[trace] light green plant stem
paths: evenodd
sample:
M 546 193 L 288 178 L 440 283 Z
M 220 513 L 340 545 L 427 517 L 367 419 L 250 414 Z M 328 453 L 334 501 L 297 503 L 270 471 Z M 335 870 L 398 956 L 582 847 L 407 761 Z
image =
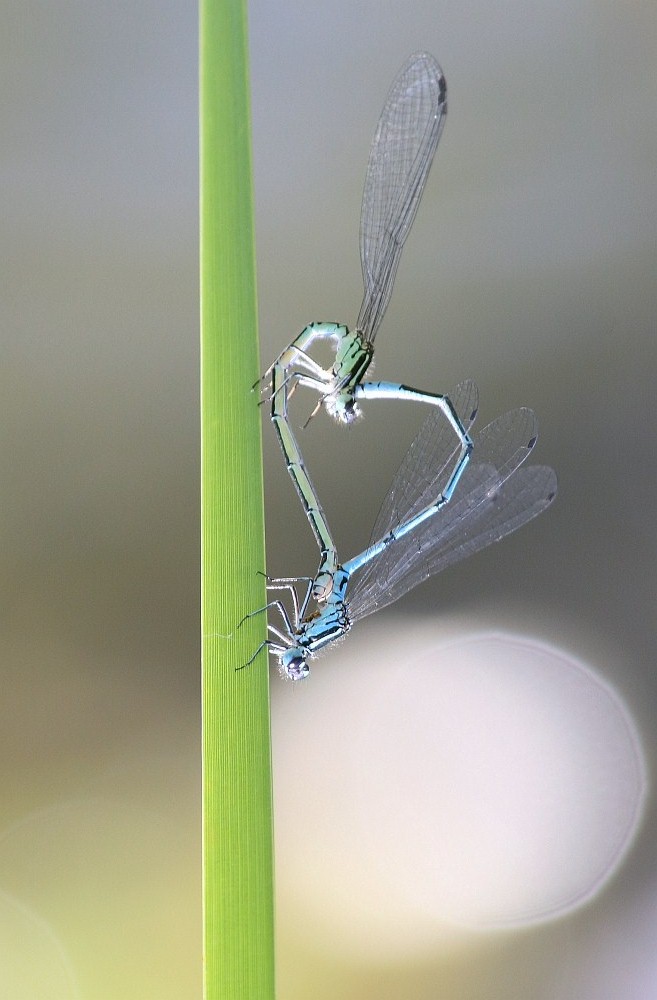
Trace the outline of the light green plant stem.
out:
M 259 374 L 257 342 L 246 14 L 245 0 L 200 0 L 201 341 L 202 497 L 202 622 L 204 993 L 206 1000 L 268 1000 L 274 996 L 273 884 L 268 658 L 265 648 L 248 668 L 240 670 L 266 636 L 266 614 L 253 616 L 229 640 L 220 636 L 231 632 L 246 612 L 266 604 L 264 581 L 256 572 L 265 569 L 260 428 L 256 395 L 249 390 Z

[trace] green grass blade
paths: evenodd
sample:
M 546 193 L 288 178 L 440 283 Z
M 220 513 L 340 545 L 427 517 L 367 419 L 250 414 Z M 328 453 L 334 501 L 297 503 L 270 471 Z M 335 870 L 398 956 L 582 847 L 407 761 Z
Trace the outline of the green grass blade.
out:
M 265 650 L 248 669 L 235 671 L 249 659 L 266 634 L 265 614 L 250 619 L 230 640 L 216 634 L 231 633 L 246 611 L 265 605 L 264 581 L 256 572 L 265 569 L 260 426 L 256 395 L 249 390 L 259 374 L 257 342 L 246 14 L 244 0 L 200 0 L 200 69 L 202 489 L 203 878 L 204 906 L 204 995 L 207 1000 L 267 1000 L 274 997 L 273 883 L 268 658 Z

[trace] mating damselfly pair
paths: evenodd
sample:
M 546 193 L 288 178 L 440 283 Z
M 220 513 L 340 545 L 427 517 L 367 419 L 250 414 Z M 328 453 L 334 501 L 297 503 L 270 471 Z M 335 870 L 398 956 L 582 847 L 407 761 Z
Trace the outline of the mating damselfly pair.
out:
M 478 409 L 478 392 L 472 380 L 464 382 L 448 395 L 424 392 L 399 383 L 366 381 L 375 338 L 388 305 L 404 242 L 411 228 L 445 121 L 447 84 L 433 56 L 419 52 L 409 58 L 389 91 L 371 146 L 363 195 L 360 228 L 360 251 L 365 293 L 353 331 L 338 323 L 310 323 L 276 360 L 261 381 L 261 389 L 271 402 L 271 417 L 289 470 L 320 548 L 320 564 L 315 577 L 269 579 L 268 590 L 288 595 L 290 608 L 279 596 L 247 617 L 268 611 L 280 617 L 268 624 L 269 635 L 248 663 L 265 647 L 278 657 L 282 675 L 296 680 L 309 675 L 308 659 L 346 633 L 354 622 L 400 598 L 423 580 L 514 531 L 546 508 L 556 496 L 557 485 L 554 470 L 543 466 L 521 467 L 537 441 L 537 426 L 533 411 L 522 407 L 497 418 L 473 438 L 469 434 Z M 288 401 L 299 386 L 316 391 L 320 397 L 314 412 L 323 408 L 339 422 L 350 424 L 359 414 L 358 403 L 370 399 L 411 400 L 433 408 L 406 454 L 381 507 L 372 532 L 372 542 L 360 555 L 341 563 L 325 514 L 307 471 L 289 420 Z M 332 366 L 324 369 L 310 354 L 314 342 L 325 340 L 336 350 Z

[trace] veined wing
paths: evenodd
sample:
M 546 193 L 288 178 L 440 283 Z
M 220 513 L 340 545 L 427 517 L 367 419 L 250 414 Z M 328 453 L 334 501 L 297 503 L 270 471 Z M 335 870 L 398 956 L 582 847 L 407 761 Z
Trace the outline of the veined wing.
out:
M 406 554 L 421 553 L 420 539 L 424 536 L 424 530 L 447 540 L 460 532 L 464 521 L 479 516 L 488 491 L 496 492 L 529 455 L 537 440 L 537 423 L 533 410 L 520 408 L 502 415 L 487 425 L 475 439 L 472 457 L 451 500 L 433 514 L 425 524 L 391 542 L 379 555 L 366 562 L 357 571 L 357 576 L 349 597 L 350 606 L 358 606 L 357 595 L 370 591 L 376 593 L 385 588 L 386 581 L 397 574 Z M 429 438 L 420 465 L 404 460 L 393 481 L 383 507 L 387 509 L 394 505 L 394 497 L 399 490 L 406 491 L 413 501 L 412 511 L 406 513 L 397 509 L 395 522 L 391 527 L 395 529 L 411 520 L 416 514 L 434 504 L 441 494 L 442 454 L 438 448 L 436 465 Z M 425 441 L 425 432 L 431 428 L 431 416 L 420 431 L 416 440 Z M 400 590 L 391 600 L 398 599 L 410 586 Z M 412 486 L 417 478 L 420 484 L 417 490 Z M 358 555 L 352 562 L 361 562 Z M 349 572 L 350 562 L 344 566 Z M 410 486 L 405 483 L 410 478 Z
M 491 465 L 469 465 L 458 488 L 467 492 L 455 504 L 451 503 L 417 530 L 391 544 L 374 563 L 377 572 L 357 580 L 348 598 L 348 612 L 351 620 L 355 621 L 383 608 L 399 599 L 420 583 L 458 561 L 505 537 L 532 519 L 548 507 L 556 496 L 557 482 L 555 472 L 549 467 L 533 466 L 519 469 L 502 481 L 498 472 Z
M 368 342 L 373 341 L 388 304 L 404 242 L 412 225 L 444 124 L 446 112 L 446 82 L 438 63 L 428 53 L 416 53 L 409 58 L 392 86 L 385 103 L 371 146 L 363 195 L 360 229 L 361 262 L 364 286 L 364 295 L 356 325 Z
M 370 546 L 375 544 L 389 532 L 404 524 L 438 500 L 450 475 L 451 444 L 445 435 L 445 424 L 435 412 L 426 419 L 397 471 L 381 507 L 370 541 Z M 533 411 L 527 408 L 518 408 L 497 418 L 484 428 L 475 439 L 470 464 L 491 465 L 499 481 L 503 482 L 527 457 L 537 441 L 537 422 Z M 469 482 L 467 467 L 464 473 L 466 487 L 460 483 L 452 499 L 441 511 L 441 523 L 448 523 L 451 519 L 449 511 L 460 506 Z M 467 406 L 475 384 L 467 381 L 457 388 L 455 395 L 460 412 Z M 374 562 L 365 564 L 360 580 L 369 572 L 376 572 Z
M 442 411 L 433 407 L 412 443 L 395 475 L 390 489 L 379 510 L 370 538 L 372 544 L 428 506 L 443 492 L 453 471 L 454 464 L 461 451 L 461 444 Z M 470 430 L 476 416 L 478 407 L 478 392 L 476 384 L 471 380 L 466 380 L 449 393 L 449 399 L 466 433 Z

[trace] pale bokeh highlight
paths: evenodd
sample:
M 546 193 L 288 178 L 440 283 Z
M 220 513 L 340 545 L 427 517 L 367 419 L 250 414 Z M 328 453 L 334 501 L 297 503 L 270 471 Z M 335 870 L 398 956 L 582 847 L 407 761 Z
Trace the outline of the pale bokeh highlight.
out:
M 613 689 L 592 669 L 564 650 L 510 633 L 474 633 L 419 623 L 403 635 L 382 620 L 365 642 L 351 636 L 331 659 L 319 660 L 300 694 L 294 690 L 276 699 L 275 731 L 280 886 L 348 948 L 405 953 L 437 947 L 454 936 L 445 923 L 471 930 L 536 923 L 566 915 L 597 893 L 613 874 L 636 832 L 647 788 L 644 760 L 635 724 Z

